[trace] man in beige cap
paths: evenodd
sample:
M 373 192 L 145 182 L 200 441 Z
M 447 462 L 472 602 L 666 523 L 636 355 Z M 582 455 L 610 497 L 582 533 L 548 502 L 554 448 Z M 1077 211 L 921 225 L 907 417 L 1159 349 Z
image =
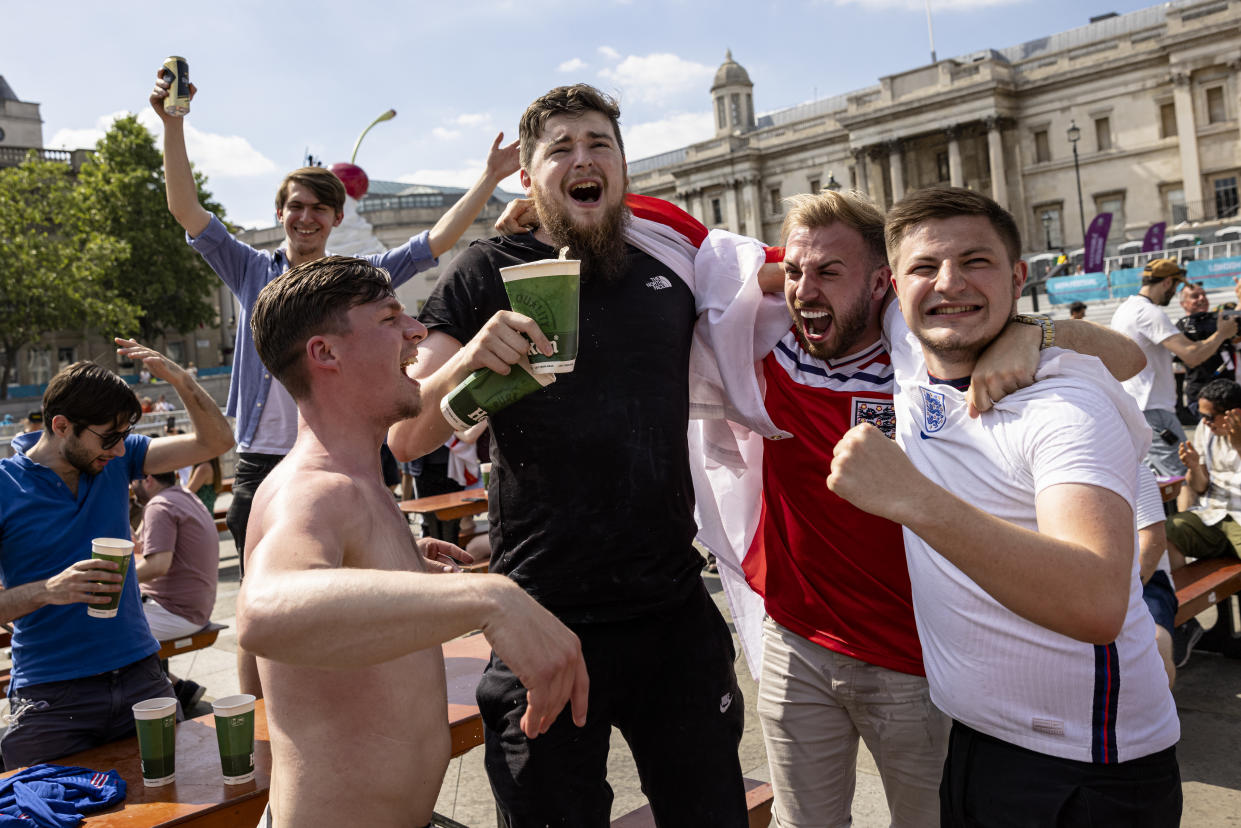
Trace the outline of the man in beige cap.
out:
M 1193 341 L 1176 328 L 1162 309 L 1168 305 L 1187 273 L 1174 259 L 1153 259 L 1143 270 L 1141 288 L 1137 294 L 1129 297 L 1116 309 L 1110 326 L 1132 338 L 1144 352 L 1148 364 L 1138 375 L 1124 382 L 1125 389 L 1136 399 L 1153 431 L 1152 444 L 1144 461 L 1160 475 L 1183 475 L 1187 471 L 1178 456 L 1178 446 L 1187 439 L 1175 414 L 1176 394 L 1172 365 L 1173 355 L 1180 358 L 1187 368 L 1193 368 L 1209 358 L 1237 333 L 1237 321 L 1219 316 L 1215 333 L 1200 341 Z

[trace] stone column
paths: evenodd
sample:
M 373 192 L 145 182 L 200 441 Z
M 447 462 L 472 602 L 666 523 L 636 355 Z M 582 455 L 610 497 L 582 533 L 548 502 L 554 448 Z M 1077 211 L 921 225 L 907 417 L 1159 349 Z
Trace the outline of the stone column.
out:
M 863 148 L 853 149 L 852 153 L 855 163 L 855 168 L 857 172 L 857 188 L 864 194 L 870 195 L 869 184 L 867 151 Z
M 1001 207 L 1008 208 L 1008 198 L 1003 146 L 1001 131 L 1001 119 L 993 116 L 986 119 L 988 142 L 988 155 L 991 174 L 991 181 L 992 197 Z
M 944 129 L 948 139 L 948 147 L 950 179 L 951 187 L 964 187 L 963 167 L 959 140 L 960 132 L 960 127 L 955 125 Z
M 1182 181 L 1189 221 L 1201 219 L 1203 215 L 1203 192 L 1196 133 L 1196 126 L 1189 73 L 1184 71 L 1175 71 L 1172 76 L 1174 101 L 1182 175 Z
M 903 173 L 903 154 L 901 141 L 897 139 L 892 139 L 887 142 L 888 148 L 888 156 L 893 202 L 899 202 L 903 197 L 905 191 Z
M 725 186 L 725 211 L 724 209 L 725 228 L 731 232 L 739 232 L 740 218 L 740 212 L 735 181 L 730 181 Z
M 745 180 L 746 191 L 749 198 L 749 205 L 746 217 L 745 235 L 761 240 L 763 236 L 762 212 L 762 197 L 759 177 L 755 176 Z

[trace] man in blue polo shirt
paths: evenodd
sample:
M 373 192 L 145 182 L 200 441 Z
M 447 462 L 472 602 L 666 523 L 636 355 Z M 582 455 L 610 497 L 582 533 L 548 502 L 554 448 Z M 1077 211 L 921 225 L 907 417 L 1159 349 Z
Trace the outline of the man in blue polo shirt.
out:
M 207 392 L 184 369 L 152 350 L 130 340 L 117 339 L 118 353 L 141 364 L 179 393 L 195 433 L 152 440 L 130 432 L 141 415 L 139 401 L 125 382 L 102 366 L 82 361 L 61 370 L 47 386 L 42 403 L 44 430 L 14 437 L 15 457 L 0 460 L 0 572 L 5 588 L 0 594 L 0 621 L 14 620 L 9 728 L 0 743 L 0 752 L 6 769 L 47 761 L 129 735 L 133 730 L 132 703 L 173 693 L 155 655 L 159 646 L 146 624 L 133 568 L 122 579 L 114 563 L 91 560 L 91 540 L 98 537 L 129 538 L 128 483 L 147 474 L 166 472 L 218 456 L 232 447 L 231 427 Z M 117 616 L 106 619 L 89 617 L 86 607 L 108 601 L 108 593 L 121 592 Z

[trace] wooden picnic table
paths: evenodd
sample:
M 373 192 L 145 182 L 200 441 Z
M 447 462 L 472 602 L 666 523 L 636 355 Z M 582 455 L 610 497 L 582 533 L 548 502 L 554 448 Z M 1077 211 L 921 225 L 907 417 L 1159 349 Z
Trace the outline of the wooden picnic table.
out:
M 484 513 L 489 509 L 486 488 L 476 488 L 402 501 L 397 504 L 404 514 L 418 513 L 430 513 L 445 521 Z
M 114 808 L 87 817 L 84 824 L 93 828 L 152 828 L 156 826 L 193 825 L 202 828 L 231 828 L 257 824 L 268 801 L 271 767 L 271 752 L 264 701 L 259 699 L 255 708 L 255 779 L 242 785 L 225 785 L 222 777 L 213 713 L 178 724 L 176 738 L 176 781 L 163 787 L 144 787 L 136 736 L 55 760 L 55 764 L 102 770 L 115 769 L 128 785 L 125 800 Z M 492 652 L 484 636 L 479 634 L 447 642 L 442 646 L 447 680 L 448 717 L 454 758 L 483 743 L 481 716 L 475 702 L 475 689 Z

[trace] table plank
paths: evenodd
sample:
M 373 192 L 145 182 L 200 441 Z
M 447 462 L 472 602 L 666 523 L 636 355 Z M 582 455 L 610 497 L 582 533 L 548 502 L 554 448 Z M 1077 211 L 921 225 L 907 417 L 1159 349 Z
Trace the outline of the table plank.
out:
M 448 520 L 485 513 L 488 508 L 486 489 L 476 488 L 399 502 L 398 506 L 403 513 L 432 513 L 441 520 Z

